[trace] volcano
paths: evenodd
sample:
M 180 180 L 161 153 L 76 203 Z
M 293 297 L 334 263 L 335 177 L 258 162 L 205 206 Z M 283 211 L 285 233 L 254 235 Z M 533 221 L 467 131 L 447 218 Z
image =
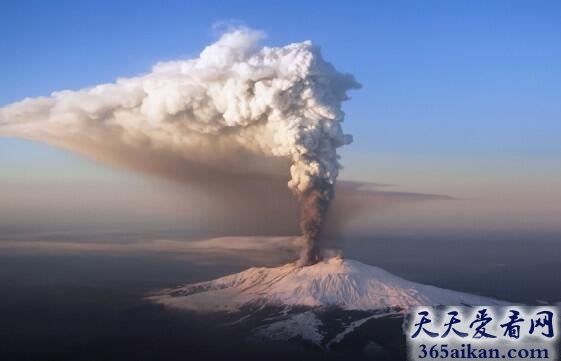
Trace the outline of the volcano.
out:
M 303 267 L 292 263 L 276 268 L 257 267 L 211 281 L 188 285 L 164 291 L 151 299 L 157 302 L 174 307 L 202 311 L 234 311 L 249 305 L 295 306 L 320 307 L 337 307 L 347 310 L 383 310 L 404 311 L 414 306 L 433 305 L 492 305 L 499 304 L 498 300 L 407 281 L 380 268 L 355 261 L 336 257 Z
M 149 297 L 152 301 L 172 308 L 200 312 L 220 312 L 238 316 L 236 323 L 251 322 L 254 327 L 252 337 L 280 340 L 303 339 L 322 347 L 329 347 L 345 338 L 368 322 L 387 317 L 402 317 L 409 308 L 416 306 L 488 306 L 505 304 L 496 299 L 449 290 L 405 280 L 380 268 L 352 260 L 336 257 L 307 266 L 300 266 L 294 263 L 272 268 L 258 267 L 209 281 L 163 290 Z

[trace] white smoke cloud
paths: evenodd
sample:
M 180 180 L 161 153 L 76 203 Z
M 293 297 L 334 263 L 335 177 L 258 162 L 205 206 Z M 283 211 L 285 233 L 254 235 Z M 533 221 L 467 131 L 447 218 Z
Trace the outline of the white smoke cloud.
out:
M 336 148 L 352 142 L 352 138 L 342 132 L 341 126 L 344 116 L 340 103 L 347 99 L 346 91 L 360 87 L 351 75 L 339 73 L 322 58 L 320 49 L 308 41 L 275 48 L 258 46 L 264 33 L 245 28 L 226 33 L 216 42 L 206 47 L 198 58 L 158 63 L 148 74 L 76 91 L 57 91 L 47 97 L 29 98 L 0 108 L 0 134 L 42 141 L 76 151 L 91 157 L 127 166 L 134 154 L 157 154 L 185 160 L 186 166 L 193 164 L 245 174 L 266 173 L 271 170 L 255 159 L 279 158 L 291 161 L 289 186 L 297 195 L 309 190 L 318 178 L 333 185 L 340 169 Z M 158 162 L 145 156 L 140 162 Z
M 281 162 L 269 162 L 272 158 L 290 162 L 290 176 L 288 185 L 300 202 L 300 227 L 307 245 L 302 255 L 302 265 L 319 261 L 321 233 L 340 167 L 336 149 L 352 142 L 352 137 L 343 133 L 341 126 L 344 116 L 340 104 L 347 99 L 346 92 L 360 86 L 351 75 L 338 72 L 322 58 L 320 49 L 308 41 L 275 48 L 258 46 L 264 34 L 258 31 L 242 28 L 225 33 L 217 42 L 206 47 L 198 58 L 160 63 L 154 66 L 151 73 L 81 90 L 54 92 L 51 96 L 23 100 L 0 109 L 0 134 L 37 140 L 64 147 L 97 159 L 129 167 L 165 174 L 181 174 L 183 178 L 197 178 L 199 183 L 216 182 L 217 175 L 208 169 L 235 174 L 247 190 L 256 174 L 269 175 Z

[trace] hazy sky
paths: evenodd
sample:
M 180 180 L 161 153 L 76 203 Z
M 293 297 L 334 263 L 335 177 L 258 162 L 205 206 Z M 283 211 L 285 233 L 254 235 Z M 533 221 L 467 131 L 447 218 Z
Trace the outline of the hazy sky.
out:
M 321 1 L 238 1 L 234 2 L 136 1 L 19 1 L 0 3 L 0 106 L 28 97 L 47 95 L 56 90 L 80 88 L 148 72 L 155 62 L 197 56 L 203 47 L 215 40 L 221 27 L 215 24 L 243 24 L 267 32 L 266 45 L 280 45 L 308 39 L 321 46 L 325 57 L 340 70 L 354 74 L 364 88 L 351 94 L 352 100 L 344 104 L 346 115 L 345 131 L 355 136 L 354 143 L 342 151 L 345 168 L 340 178 L 392 184 L 387 190 L 448 195 L 459 199 L 380 210 L 358 220 L 356 224 L 401 228 L 409 225 L 465 229 L 561 229 L 561 58 L 561 3 L 553 1 L 430 1 L 426 2 L 366 1 L 349 3 Z M 184 218 L 194 199 L 174 186 L 94 163 L 64 151 L 28 141 L 0 138 L 0 231 L 14 229 L 25 224 L 57 224 L 59 228 L 75 223 L 120 227 L 121 223 L 147 225 L 185 224 L 188 229 L 204 213 Z

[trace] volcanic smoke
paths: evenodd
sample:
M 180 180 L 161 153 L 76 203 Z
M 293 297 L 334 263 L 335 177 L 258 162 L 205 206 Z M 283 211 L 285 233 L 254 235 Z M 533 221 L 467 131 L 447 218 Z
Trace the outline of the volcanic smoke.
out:
M 150 73 L 132 78 L 119 78 L 115 82 L 73 91 L 69 90 L 54 92 L 48 97 L 29 98 L 0 108 L 0 136 L 11 136 L 40 141 L 74 151 L 97 160 L 135 169 L 164 174 L 172 172 L 174 167 L 193 174 L 193 179 L 203 169 L 214 171 L 217 178 L 222 173 L 232 172 L 248 178 L 271 173 L 258 159 L 285 159 L 291 161 L 289 186 L 301 204 L 300 225 L 306 245 L 300 263 L 304 265 L 316 263 L 320 258 L 320 244 L 322 225 L 331 200 L 340 166 L 336 149 L 352 142 L 352 137 L 343 133 L 341 125 L 345 117 L 340 104 L 347 99 L 347 91 L 361 87 L 352 75 L 340 73 L 322 57 L 320 48 L 307 41 L 279 47 L 258 47 L 264 33 L 242 27 L 222 35 L 219 40 L 205 48 L 198 58 L 162 62 L 155 65 Z

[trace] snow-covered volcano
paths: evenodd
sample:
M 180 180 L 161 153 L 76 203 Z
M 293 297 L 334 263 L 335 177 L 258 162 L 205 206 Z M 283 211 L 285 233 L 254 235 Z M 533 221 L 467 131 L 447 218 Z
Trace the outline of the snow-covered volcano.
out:
M 380 268 L 364 264 L 360 262 L 337 257 L 309 266 L 303 267 L 292 264 L 274 268 L 254 268 L 207 282 L 198 283 L 164 291 L 151 299 L 157 302 L 174 307 L 202 311 L 224 310 L 229 311 L 237 310 L 246 305 L 307 306 L 311 307 L 334 306 L 347 310 L 379 310 L 383 309 L 406 310 L 412 306 L 433 305 L 495 305 L 501 303 L 493 299 L 411 282 L 389 273 Z
M 401 317 L 410 307 L 428 305 L 453 305 L 480 306 L 499 305 L 504 303 L 494 299 L 440 288 L 408 281 L 379 268 L 356 261 L 339 258 L 332 258 L 310 266 L 301 267 L 293 263 L 274 268 L 258 267 L 210 281 L 165 290 L 149 297 L 152 301 L 172 308 L 206 312 L 222 311 L 236 319 L 228 324 L 238 326 L 244 323 L 252 327 L 247 339 L 304 340 L 325 349 L 330 349 L 345 340 L 358 337 L 366 332 L 368 341 L 377 328 L 374 322 L 384 322 L 384 318 Z

